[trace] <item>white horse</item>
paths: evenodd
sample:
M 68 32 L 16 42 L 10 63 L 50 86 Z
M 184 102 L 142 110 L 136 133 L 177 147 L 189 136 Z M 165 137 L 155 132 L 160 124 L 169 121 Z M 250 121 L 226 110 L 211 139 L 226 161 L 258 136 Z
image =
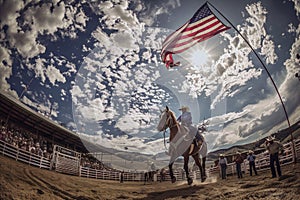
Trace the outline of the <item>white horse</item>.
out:
M 192 156 L 201 173 L 201 179 L 202 183 L 206 179 L 205 172 L 202 167 L 200 160 L 199 153 L 201 146 L 192 144 L 194 138 L 194 134 L 188 134 L 188 128 L 181 126 L 177 121 L 173 112 L 166 106 L 166 108 L 161 114 L 159 123 L 157 127 L 158 131 L 165 131 L 168 127 L 170 130 L 170 135 L 169 139 L 170 143 L 169 152 L 171 157 L 169 165 L 169 169 L 172 183 L 176 182 L 176 177 L 174 176 L 172 167 L 175 160 L 179 155 L 176 154 L 179 152 L 184 152 L 181 154 L 184 158 L 184 168 L 186 175 L 187 181 L 189 185 L 192 184 L 193 180 L 189 175 L 188 164 L 189 160 L 189 156 Z

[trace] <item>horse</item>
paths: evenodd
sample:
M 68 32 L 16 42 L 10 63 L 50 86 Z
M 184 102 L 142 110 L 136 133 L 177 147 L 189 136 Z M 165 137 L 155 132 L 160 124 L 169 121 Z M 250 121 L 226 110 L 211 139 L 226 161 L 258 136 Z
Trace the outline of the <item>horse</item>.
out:
M 177 134 L 183 134 L 181 135 L 187 134 L 186 129 L 180 126 L 182 126 L 177 121 L 173 112 L 166 106 L 166 108 L 161 114 L 159 123 L 157 127 L 158 132 L 159 131 L 164 131 L 169 128 L 170 130 L 170 134 L 169 138 L 170 144 Z M 190 177 L 189 172 L 188 164 L 189 160 L 189 157 L 192 156 L 195 162 L 195 163 L 199 168 L 201 175 L 201 182 L 204 182 L 206 178 L 205 173 L 205 172 L 202 167 L 200 160 L 199 153 L 201 146 L 191 143 L 190 145 L 185 151 L 182 155 L 184 159 L 184 168 L 186 175 L 188 185 L 191 185 L 193 183 L 193 179 Z M 176 178 L 174 175 L 172 167 L 174 163 L 174 161 L 169 163 L 169 173 L 171 178 L 171 182 L 174 183 L 176 182 Z

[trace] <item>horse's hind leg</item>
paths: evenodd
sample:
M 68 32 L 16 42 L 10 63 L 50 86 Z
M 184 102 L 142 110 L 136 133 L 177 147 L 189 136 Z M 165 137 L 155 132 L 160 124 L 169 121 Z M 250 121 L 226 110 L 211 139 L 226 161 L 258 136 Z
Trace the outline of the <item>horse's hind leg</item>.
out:
M 191 185 L 193 183 L 193 179 L 189 176 L 189 172 L 188 165 L 189 159 L 189 155 L 185 155 L 184 158 L 184 169 L 186 173 L 186 177 L 187 179 L 188 185 Z
M 176 177 L 174 176 L 173 169 L 172 170 L 173 163 L 170 163 L 169 166 L 169 173 L 171 178 L 171 182 L 174 183 L 176 182 Z
M 206 171 L 205 167 L 206 157 L 202 157 L 202 170 L 204 178 L 206 178 Z
M 203 171 L 204 172 L 200 162 L 200 158 L 198 153 L 196 154 L 194 154 L 193 157 L 197 166 L 198 166 L 200 171 L 201 177 L 201 182 L 204 182 L 206 180 L 206 176 L 205 178 Z

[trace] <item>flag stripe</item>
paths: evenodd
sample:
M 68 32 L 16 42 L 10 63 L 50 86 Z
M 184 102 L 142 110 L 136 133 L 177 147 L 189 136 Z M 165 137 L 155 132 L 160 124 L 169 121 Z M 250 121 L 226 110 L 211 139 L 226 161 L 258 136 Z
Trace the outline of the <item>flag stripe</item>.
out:
M 168 50 L 172 49 L 174 46 L 178 46 L 183 45 L 192 40 L 197 39 L 197 37 L 201 36 L 202 35 L 209 34 L 211 32 L 216 31 L 213 29 L 219 29 L 225 26 L 222 25 L 222 24 L 217 21 L 215 23 L 205 27 L 202 28 L 204 29 L 201 29 L 195 32 L 191 33 L 188 35 L 183 36 L 179 38 L 178 39 L 175 43 L 174 41 L 173 44 L 168 44 L 169 48 Z
M 183 40 L 180 40 L 180 43 L 175 43 L 173 47 L 171 45 L 168 49 L 168 51 L 175 53 L 180 53 L 184 50 L 179 50 L 182 49 L 186 50 L 185 49 L 192 46 L 196 43 L 197 43 L 197 40 L 203 38 L 201 37 L 208 39 L 208 38 L 213 36 L 216 35 L 215 32 L 218 33 L 224 29 L 224 28 L 227 29 L 221 24 L 219 22 L 217 26 L 214 26 L 204 31 L 200 31 L 197 33 L 193 34 L 193 37 L 184 38 Z M 194 44 L 191 44 L 192 43 Z
M 188 27 L 188 23 L 185 24 L 179 29 L 175 32 L 168 36 L 163 43 L 163 47 L 162 50 L 163 52 L 165 48 L 169 46 L 167 45 L 174 41 L 174 39 L 179 35 L 177 34 L 186 28 L 187 25 Z
M 210 38 L 219 33 L 230 28 L 226 26 L 212 13 L 208 6 L 206 2 L 193 16 L 191 19 L 174 32 L 168 36 L 165 40 L 162 45 L 161 56 L 162 61 L 166 64 L 167 67 L 173 64 L 173 59 L 172 54 L 184 52 L 186 50 L 195 45 L 195 44 Z
M 193 33 L 193 30 L 197 30 L 196 31 L 207 26 L 211 23 L 218 21 L 212 14 L 211 16 L 207 17 L 204 19 L 197 22 L 195 22 L 192 24 L 187 23 L 185 24 L 179 29 L 166 38 L 165 42 L 163 44 L 163 51 L 170 43 L 170 42 L 174 41 L 175 37 L 180 37 L 180 34 L 182 34 L 182 37 L 189 34 Z M 214 20 L 213 21 L 213 22 L 210 21 Z M 181 31 L 184 30 L 184 32 Z M 189 37 L 188 35 L 187 37 Z

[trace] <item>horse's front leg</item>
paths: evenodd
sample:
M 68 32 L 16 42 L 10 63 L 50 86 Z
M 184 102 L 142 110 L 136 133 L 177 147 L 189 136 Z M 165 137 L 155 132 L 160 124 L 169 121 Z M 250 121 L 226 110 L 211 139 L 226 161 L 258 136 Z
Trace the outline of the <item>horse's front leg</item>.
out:
M 189 163 L 189 155 L 187 154 L 188 155 L 184 155 L 184 169 L 186 173 L 186 177 L 187 179 L 188 185 L 191 185 L 193 183 L 193 179 L 189 176 L 188 161 Z
M 176 182 L 176 177 L 174 175 L 172 167 L 174 162 L 173 162 L 169 164 L 169 173 L 171 178 L 171 182 L 174 183 Z

